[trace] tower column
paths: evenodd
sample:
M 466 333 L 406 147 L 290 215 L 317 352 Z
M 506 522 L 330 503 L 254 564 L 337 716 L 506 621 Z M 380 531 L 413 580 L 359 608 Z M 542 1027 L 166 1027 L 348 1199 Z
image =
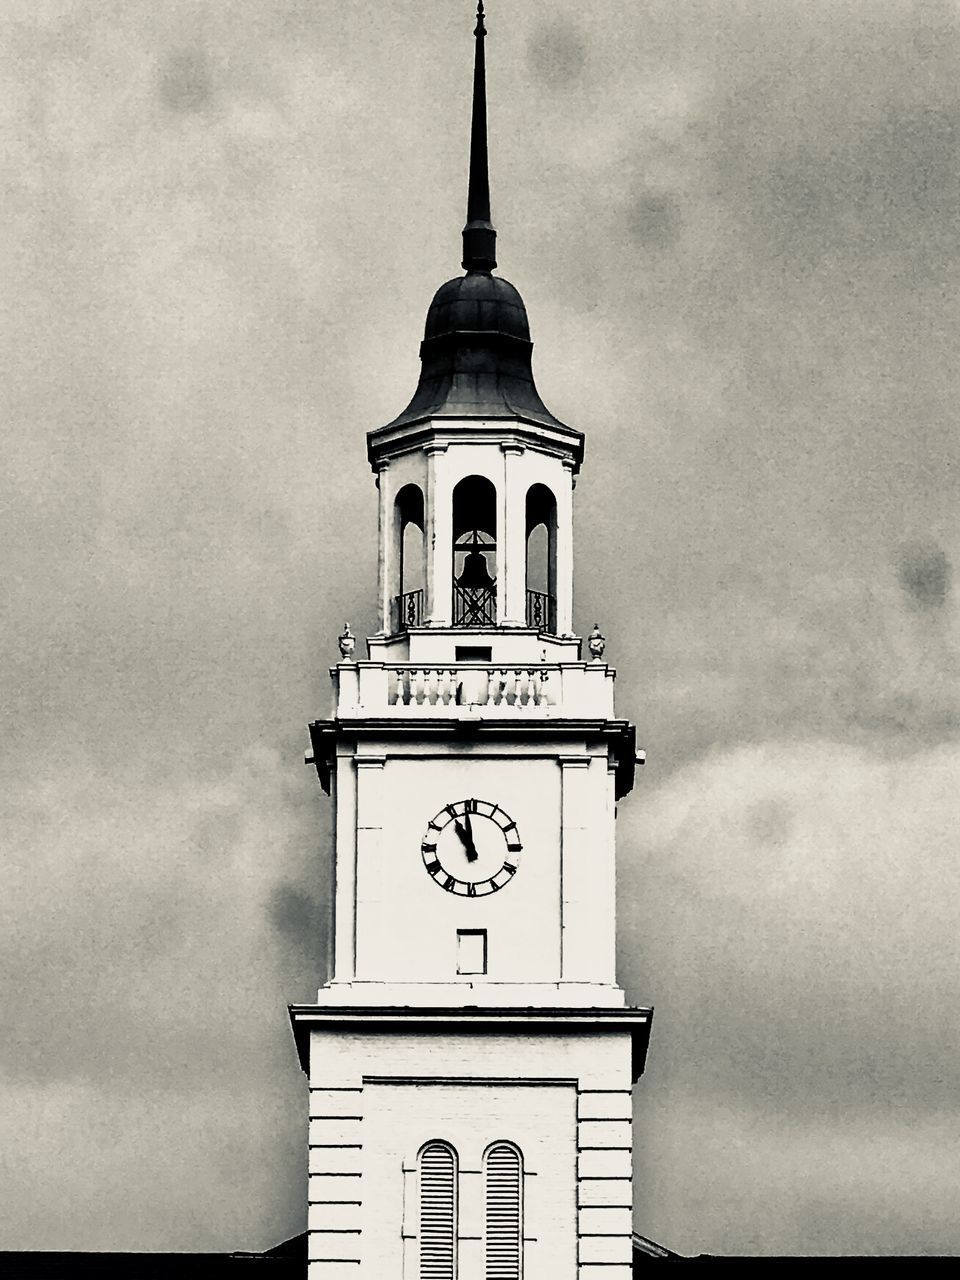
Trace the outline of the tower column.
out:
M 503 442 L 500 447 L 504 455 L 504 516 L 501 540 L 503 549 L 501 557 L 502 570 L 497 574 L 503 583 L 502 613 L 497 616 L 502 625 L 522 627 L 526 622 L 526 530 L 525 487 L 517 462 L 524 452 L 523 446 Z
M 425 567 L 425 603 L 424 622 L 428 625 L 449 626 L 452 616 L 453 557 L 452 544 L 452 490 L 443 475 L 446 445 L 433 445 L 425 447 L 426 463 L 426 481 L 424 535 Z
M 573 635 L 573 465 L 565 460 L 563 464 L 566 482 L 556 494 L 557 508 L 556 554 L 557 633 L 561 635 Z
M 388 490 L 390 486 L 386 464 L 381 463 L 377 469 L 379 540 L 378 569 L 378 596 L 380 607 L 380 635 L 388 635 L 392 630 L 392 596 L 393 592 L 391 559 L 394 534 Z

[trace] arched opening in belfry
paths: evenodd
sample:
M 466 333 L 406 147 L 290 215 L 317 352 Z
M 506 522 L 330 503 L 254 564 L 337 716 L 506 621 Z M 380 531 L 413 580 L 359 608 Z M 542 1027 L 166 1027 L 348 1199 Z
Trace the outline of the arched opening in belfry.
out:
M 422 623 L 425 574 L 424 559 L 424 500 L 422 490 L 415 484 L 408 484 L 398 492 L 395 503 L 398 563 L 397 579 L 399 590 L 394 599 L 393 628 L 396 632 Z
M 453 625 L 465 627 L 480 627 L 496 625 L 497 528 L 497 496 L 494 484 L 482 476 L 469 476 L 460 481 L 453 490 Z
M 557 623 L 557 509 L 555 495 L 545 485 L 535 484 L 527 491 L 526 499 L 526 625 L 555 634 Z

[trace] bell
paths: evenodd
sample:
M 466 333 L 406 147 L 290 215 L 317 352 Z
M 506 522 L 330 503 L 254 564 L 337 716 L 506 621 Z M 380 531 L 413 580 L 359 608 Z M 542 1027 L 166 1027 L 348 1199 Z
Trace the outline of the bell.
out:
M 484 554 L 476 550 L 471 550 L 466 555 L 462 571 L 455 584 L 459 587 L 473 590 L 480 589 L 488 589 L 493 587 L 495 580 L 490 576 Z

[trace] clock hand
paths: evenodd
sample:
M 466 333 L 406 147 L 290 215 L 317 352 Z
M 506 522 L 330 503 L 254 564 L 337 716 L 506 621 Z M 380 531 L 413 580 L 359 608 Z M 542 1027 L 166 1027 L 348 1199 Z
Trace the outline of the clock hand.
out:
M 469 847 L 467 851 L 467 857 L 468 861 L 475 861 L 478 857 L 472 829 L 472 823 L 469 811 L 464 814 L 464 823 L 469 843 Z
M 457 819 L 454 819 L 454 826 L 457 834 L 464 846 L 466 854 L 467 860 L 472 862 L 476 860 L 478 855 L 472 836 L 472 832 Z

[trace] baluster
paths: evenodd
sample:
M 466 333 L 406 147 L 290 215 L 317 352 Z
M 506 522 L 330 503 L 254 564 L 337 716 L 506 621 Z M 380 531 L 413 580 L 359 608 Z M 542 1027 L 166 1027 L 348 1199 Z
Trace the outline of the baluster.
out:
M 439 680 L 440 674 L 437 668 L 431 668 L 426 671 L 427 684 L 426 685 L 426 700 L 429 705 L 434 706 L 439 702 Z
M 410 698 L 411 704 L 421 705 L 423 701 L 424 686 L 423 685 L 423 671 L 414 667 L 410 674 L 410 683 L 411 691 Z
M 518 671 L 519 685 L 518 701 L 521 706 L 526 707 L 532 701 L 532 687 L 531 672 L 529 668 Z
M 494 673 L 495 685 L 493 698 L 494 704 L 498 706 L 502 704 L 504 700 L 505 688 L 505 681 L 506 673 L 504 669 L 500 669 Z
M 538 701 L 540 705 L 550 705 L 550 692 L 548 686 L 549 678 L 549 672 L 541 667 L 540 676 L 540 680 L 539 697 Z
M 396 681 L 393 700 L 394 704 L 405 704 L 406 700 L 405 696 L 403 671 L 400 667 L 395 670 Z
M 479 701 L 481 705 L 488 705 L 491 701 L 492 670 L 487 668 L 482 671 L 484 678 L 483 688 L 480 692 Z

